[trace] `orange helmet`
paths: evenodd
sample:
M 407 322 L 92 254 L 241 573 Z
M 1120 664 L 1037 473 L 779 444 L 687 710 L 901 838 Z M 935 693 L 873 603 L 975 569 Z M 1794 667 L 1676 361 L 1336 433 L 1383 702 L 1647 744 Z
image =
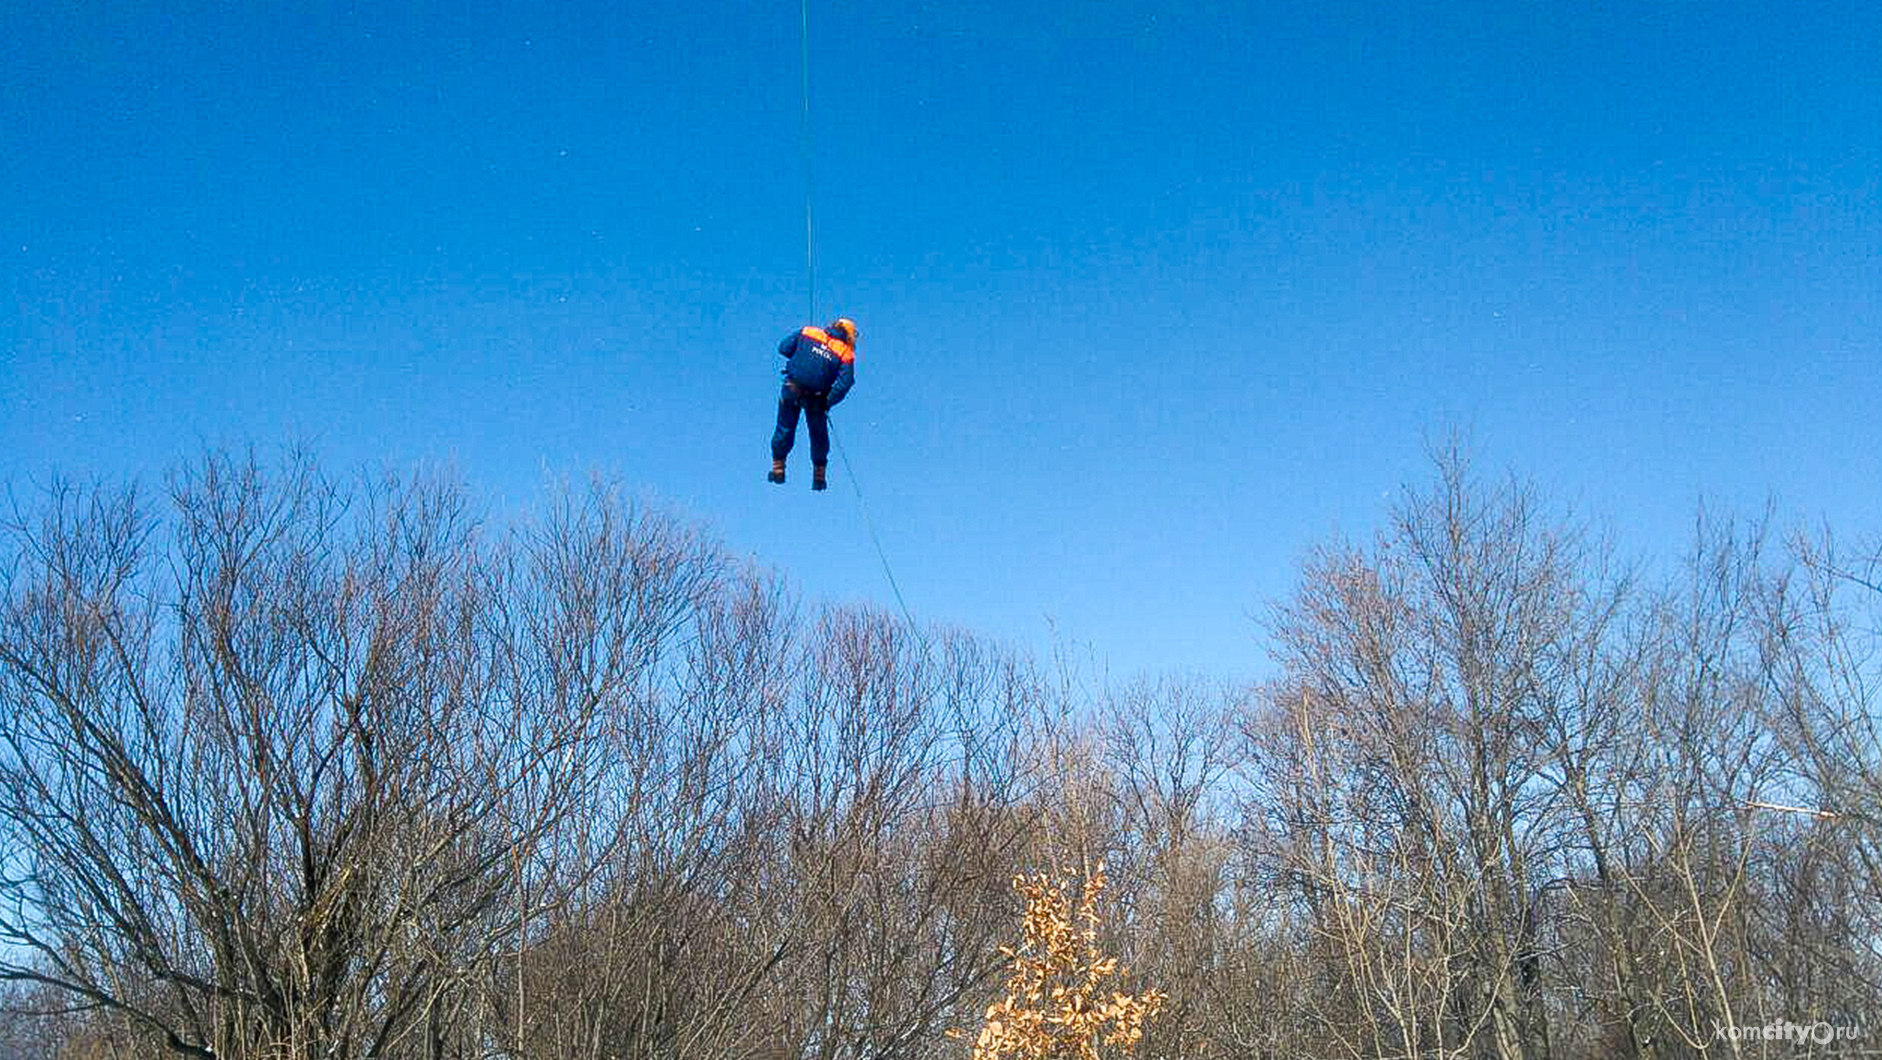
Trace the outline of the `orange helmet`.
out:
M 846 317 L 840 317 L 830 324 L 826 330 L 833 334 L 839 334 L 850 346 L 855 346 L 859 338 L 859 332 L 854 321 Z

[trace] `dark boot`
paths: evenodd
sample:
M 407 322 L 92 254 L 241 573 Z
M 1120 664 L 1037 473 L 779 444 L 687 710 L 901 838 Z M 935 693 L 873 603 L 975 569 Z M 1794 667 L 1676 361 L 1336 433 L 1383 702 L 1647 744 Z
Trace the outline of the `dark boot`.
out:
M 813 491 L 821 491 L 827 489 L 826 464 L 815 464 L 813 468 L 813 478 L 812 487 Z
M 767 476 L 767 481 L 776 484 L 781 484 L 786 481 L 785 470 L 785 461 L 781 459 L 774 459 L 770 471 Z

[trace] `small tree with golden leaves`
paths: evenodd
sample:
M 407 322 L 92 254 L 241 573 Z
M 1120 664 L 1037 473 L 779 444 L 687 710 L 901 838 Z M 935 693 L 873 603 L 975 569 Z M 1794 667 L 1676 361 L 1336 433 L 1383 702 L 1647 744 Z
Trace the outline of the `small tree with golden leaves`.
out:
M 972 1060 L 1100 1060 L 1099 1045 L 1130 1045 L 1142 1038 L 1144 1022 L 1160 1008 L 1165 996 L 1153 989 L 1135 996 L 1107 989 L 1107 982 L 1120 974 L 1116 959 L 1103 956 L 1096 943 L 1100 919 L 1096 905 L 1106 883 L 1102 865 L 1084 881 L 1075 918 L 1066 881 L 1055 882 L 1045 875 L 1015 878 L 1014 887 L 1025 900 L 1024 943 L 1017 949 L 1001 947 L 1010 964 L 1005 997 L 988 1006 L 982 1028 L 973 1044 Z M 950 1037 L 965 1038 L 958 1029 Z

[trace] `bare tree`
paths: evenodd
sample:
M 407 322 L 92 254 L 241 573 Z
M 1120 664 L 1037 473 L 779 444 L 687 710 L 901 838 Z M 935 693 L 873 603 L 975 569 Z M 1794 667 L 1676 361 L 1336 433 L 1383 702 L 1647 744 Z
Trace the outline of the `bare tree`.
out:
M 521 553 L 484 540 L 460 489 L 441 482 L 374 480 L 343 489 L 297 459 L 278 469 L 214 454 L 173 480 L 166 522 L 132 492 L 57 486 L 40 516 L 14 521 L 0 628 L 0 829 L 12 854 L 0 890 L 0 975 L 43 985 L 124 1016 L 178 1054 L 197 1056 L 454 1056 L 484 1050 L 494 974 L 528 925 L 559 904 L 587 875 L 574 839 L 592 817 L 608 703 L 631 692 L 649 630 L 643 595 L 694 575 L 699 556 L 686 555 L 632 587 L 577 585 L 547 549 Z M 601 527 L 575 550 L 661 537 L 645 526 Z

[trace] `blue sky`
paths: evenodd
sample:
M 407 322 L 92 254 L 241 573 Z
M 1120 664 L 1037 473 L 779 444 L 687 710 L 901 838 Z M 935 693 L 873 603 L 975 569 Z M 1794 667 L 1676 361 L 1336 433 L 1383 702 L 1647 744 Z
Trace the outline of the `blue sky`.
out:
M 1118 669 L 1177 667 L 1230 675 L 1263 670 L 1255 612 L 1291 586 L 1301 556 L 1336 533 L 1366 536 L 1401 486 L 1425 480 L 1425 439 L 1462 427 L 1485 467 L 1528 475 L 1642 555 L 1679 548 L 1698 503 L 1828 522 L 1852 534 L 1882 529 L 1882 62 L 1882 14 L 1851 3 L 812 3 L 816 312 L 862 323 L 858 387 L 836 422 L 896 576 L 916 614 L 1024 643 L 1085 642 Z M 528 508 L 550 480 L 603 472 L 708 522 L 734 550 L 786 571 L 811 599 L 891 601 L 849 482 L 812 496 L 801 441 L 787 489 L 764 484 L 779 337 L 806 319 L 798 5 L 8 3 L 0 66 L 0 476 L 18 488 L 50 473 L 155 478 L 202 443 L 311 441 L 331 465 L 452 466 L 502 513 Z

